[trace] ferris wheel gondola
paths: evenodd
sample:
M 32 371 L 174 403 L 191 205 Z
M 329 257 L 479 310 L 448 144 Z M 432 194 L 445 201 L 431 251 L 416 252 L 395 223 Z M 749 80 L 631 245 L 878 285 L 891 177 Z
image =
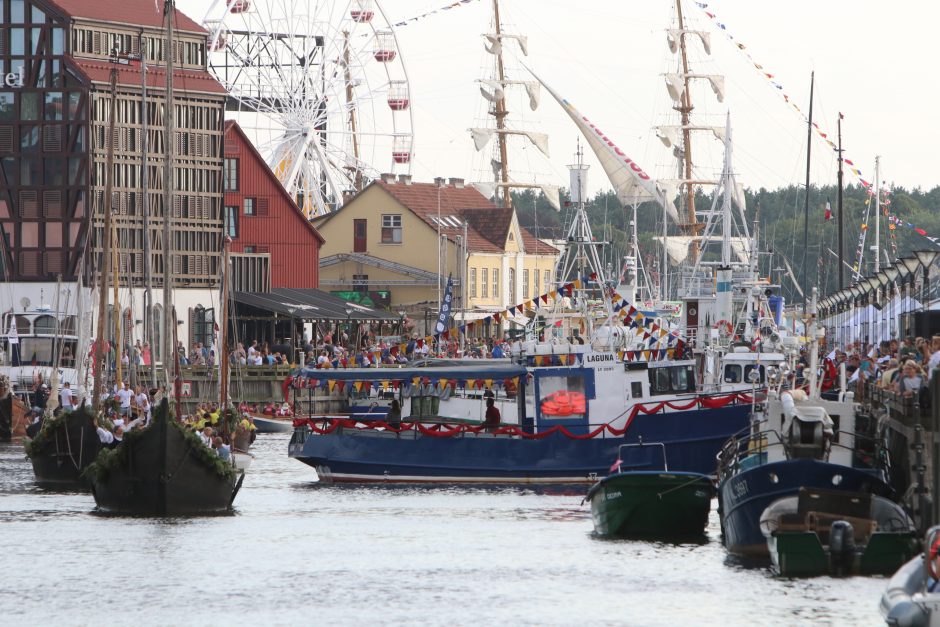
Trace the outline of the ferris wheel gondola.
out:
M 382 172 L 410 173 L 413 142 L 412 98 L 408 77 L 395 33 L 377 0 L 215 0 L 203 23 L 209 32 L 207 44 L 209 68 L 228 91 L 227 116 L 236 120 L 309 218 L 337 209 L 348 195 L 357 192 Z

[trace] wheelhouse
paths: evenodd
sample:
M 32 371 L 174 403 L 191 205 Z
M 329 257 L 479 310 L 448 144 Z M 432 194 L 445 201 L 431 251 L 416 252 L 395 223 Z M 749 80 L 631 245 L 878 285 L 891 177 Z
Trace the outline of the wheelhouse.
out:
M 59 316 L 47 311 L 17 313 L 6 313 L 2 315 L 2 336 L 0 336 L 0 348 L 3 354 L 2 363 L 12 366 L 52 366 L 57 364 L 61 367 L 71 368 L 75 366 L 75 358 L 77 350 L 77 330 L 78 320 L 76 315 Z

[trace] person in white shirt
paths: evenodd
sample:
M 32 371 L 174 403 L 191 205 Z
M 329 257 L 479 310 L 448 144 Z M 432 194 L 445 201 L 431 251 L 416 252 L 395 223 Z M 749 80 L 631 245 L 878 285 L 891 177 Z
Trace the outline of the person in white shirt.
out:
M 213 432 L 212 428 L 207 426 L 201 431 L 197 432 L 197 435 L 208 448 L 212 448 L 212 438 Z
M 127 383 L 125 382 L 117 392 L 116 395 L 120 402 L 120 411 L 121 415 L 126 417 L 130 415 L 131 411 L 131 400 L 134 396 L 132 391 L 129 388 Z
M 940 336 L 934 335 L 931 341 L 931 351 L 932 353 L 927 366 L 928 380 L 932 379 L 934 373 L 934 369 L 940 366 Z
M 145 426 L 149 426 L 151 418 L 151 405 L 149 400 L 149 396 L 144 388 L 141 386 L 135 400 L 137 406 L 139 411 L 139 417 L 143 418 Z
M 72 391 L 69 382 L 65 382 L 61 391 L 60 392 L 60 405 L 63 410 L 71 411 L 75 409 L 73 401 Z

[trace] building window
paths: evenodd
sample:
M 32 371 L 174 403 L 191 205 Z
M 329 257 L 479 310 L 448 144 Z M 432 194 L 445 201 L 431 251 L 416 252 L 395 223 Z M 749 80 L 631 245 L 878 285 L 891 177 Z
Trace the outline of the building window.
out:
M 508 287 L 509 293 L 508 297 L 510 301 L 514 301 L 516 297 L 515 272 L 514 268 L 509 268 L 508 275 Z
M 540 294 L 540 271 L 536 268 L 533 272 L 533 298 L 537 298 Z
M 256 247 L 254 246 L 245 246 L 243 252 L 247 254 L 254 254 L 256 251 Z
M 224 224 L 223 231 L 224 235 L 233 239 L 238 237 L 238 206 L 224 206 Z
M 481 298 L 488 298 L 489 287 L 488 282 L 488 268 L 482 268 L 481 281 Z
M 244 198 L 243 203 L 243 211 L 244 215 L 249 216 L 256 216 L 256 198 Z
M 383 244 L 398 244 L 402 243 L 402 216 L 399 214 L 387 215 L 382 215 L 382 225 L 381 240 Z
M 224 172 L 223 187 L 224 191 L 238 191 L 239 187 L 239 174 L 238 170 L 239 160 L 236 158 L 224 158 Z
M 477 286 L 477 273 L 476 268 L 469 268 L 469 298 L 476 298 Z
M 529 270 L 524 268 L 523 273 L 523 289 L 522 298 L 525 299 L 529 298 Z
M 353 224 L 354 229 L 353 242 L 353 252 L 367 252 L 367 219 L 354 219 Z
M 552 281 L 551 280 L 551 270 L 544 270 L 544 288 L 546 292 L 550 291 Z
M 500 296 L 499 287 L 499 268 L 493 268 L 492 277 L 492 286 L 493 298 L 497 299 L 498 301 L 502 300 Z
M 354 291 L 361 292 L 368 292 L 368 282 L 369 280 L 368 275 L 362 274 L 353 274 L 353 287 Z
M 191 347 L 194 347 L 197 342 L 208 348 L 214 344 L 214 310 L 205 308 L 200 305 L 191 311 Z

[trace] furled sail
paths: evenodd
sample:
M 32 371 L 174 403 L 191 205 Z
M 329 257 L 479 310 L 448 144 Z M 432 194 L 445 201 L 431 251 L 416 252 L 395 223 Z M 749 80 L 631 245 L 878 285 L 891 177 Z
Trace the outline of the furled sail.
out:
M 680 236 L 672 235 L 665 239 L 666 251 L 672 264 L 678 266 L 688 258 L 690 246 L 695 243 L 701 246 L 705 244 L 706 240 L 699 236 Z M 741 263 L 747 263 L 750 256 L 750 239 L 745 237 L 730 237 L 730 243 L 732 252 Z M 651 238 L 662 245 L 664 239 L 660 236 Z
M 533 72 L 533 74 L 569 115 L 581 132 L 597 157 L 622 205 L 629 206 L 636 202 L 654 200 L 664 207 L 673 220 L 679 220 L 677 211 L 672 201 L 649 175 L 634 161 L 629 157 L 593 123 L 583 115 L 568 101 L 563 98 Z

